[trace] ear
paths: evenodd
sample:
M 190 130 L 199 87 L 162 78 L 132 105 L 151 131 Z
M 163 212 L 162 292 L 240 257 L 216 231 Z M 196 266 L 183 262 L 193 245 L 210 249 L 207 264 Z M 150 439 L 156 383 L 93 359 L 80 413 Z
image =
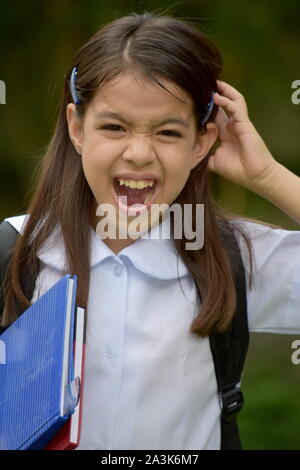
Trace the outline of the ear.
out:
M 83 136 L 83 123 L 82 118 L 80 118 L 76 110 L 76 105 L 73 103 L 68 103 L 66 110 L 66 115 L 68 126 L 68 130 L 71 141 L 72 141 L 77 152 L 81 155 L 81 151 Z
M 191 169 L 195 168 L 201 160 L 203 160 L 216 140 L 218 136 L 218 126 L 214 123 L 208 123 L 206 127 L 207 129 L 205 133 L 199 131 L 196 136 L 194 144 L 191 165 Z

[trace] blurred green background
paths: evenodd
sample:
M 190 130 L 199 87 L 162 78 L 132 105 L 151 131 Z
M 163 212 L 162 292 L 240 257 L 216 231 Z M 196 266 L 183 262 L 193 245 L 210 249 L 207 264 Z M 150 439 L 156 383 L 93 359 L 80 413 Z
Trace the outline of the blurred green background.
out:
M 88 1 L 54 0 L 50 2 L 33 0 L 25 2 L 17 1 L 1 2 L 0 27 L 0 79 L 6 83 L 6 105 L 0 105 L 0 168 L 1 176 L 0 219 L 23 213 L 32 189 L 32 175 L 49 141 L 55 125 L 59 100 L 63 86 L 64 74 L 77 50 L 102 25 L 118 17 L 134 12 L 141 13 L 145 10 L 168 14 L 184 19 L 192 19 L 214 40 L 223 55 L 224 71 L 222 78 L 238 89 L 246 98 L 250 117 L 275 158 L 296 174 L 300 175 L 300 105 L 294 105 L 291 100 L 293 80 L 300 80 L 300 52 L 299 2 L 295 0 L 242 2 L 238 1 L 204 0 L 173 2 L 166 0 L 135 1 L 131 0 L 92 0 Z M 246 403 L 239 420 L 244 449 L 300 449 L 300 367 L 291 363 L 291 345 L 296 336 L 251 334 L 250 348 L 244 373 L 243 388 Z M 252 193 L 213 174 L 212 186 L 215 197 L 226 209 L 258 219 L 278 224 L 289 230 L 299 230 L 299 225 L 267 201 Z

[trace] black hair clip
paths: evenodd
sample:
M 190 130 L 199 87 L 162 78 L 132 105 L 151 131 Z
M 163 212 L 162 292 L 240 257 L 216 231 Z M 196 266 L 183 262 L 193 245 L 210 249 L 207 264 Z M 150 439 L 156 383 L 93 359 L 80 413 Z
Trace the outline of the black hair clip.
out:
M 77 66 L 75 66 L 72 70 L 69 84 L 70 90 L 73 100 L 76 105 L 80 104 L 81 102 L 77 94 L 76 86 L 77 70 Z

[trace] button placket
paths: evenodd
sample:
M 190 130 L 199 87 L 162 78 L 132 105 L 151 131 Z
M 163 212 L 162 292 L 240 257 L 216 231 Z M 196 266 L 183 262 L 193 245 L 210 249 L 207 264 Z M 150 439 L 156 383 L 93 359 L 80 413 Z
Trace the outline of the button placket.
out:
M 111 347 L 108 347 L 106 351 L 106 354 L 108 358 L 113 358 L 117 357 L 117 353 L 115 349 Z
M 114 269 L 114 273 L 116 276 L 120 276 L 123 272 L 124 268 L 120 265 L 117 265 Z
M 115 431 L 115 424 L 118 413 L 118 405 L 120 397 L 122 380 L 122 372 L 125 326 L 126 317 L 127 287 L 128 282 L 126 264 L 120 259 L 110 259 L 110 269 L 107 270 L 107 283 L 109 283 L 109 289 L 110 297 L 106 296 L 107 300 L 105 311 L 105 323 L 103 333 L 102 353 L 103 369 L 107 377 L 106 386 L 110 391 L 110 399 L 105 412 L 107 422 L 106 431 L 102 434 L 103 441 L 94 446 L 105 450 L 113 448 L 113 443 Z

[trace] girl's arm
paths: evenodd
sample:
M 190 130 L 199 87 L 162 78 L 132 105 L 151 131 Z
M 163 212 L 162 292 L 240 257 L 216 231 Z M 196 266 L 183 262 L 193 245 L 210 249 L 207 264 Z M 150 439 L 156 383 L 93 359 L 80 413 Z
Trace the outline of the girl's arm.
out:
M 230 85 L 222 81 L 218 81 L 218 87 L 222 95 L 214 93 L 214 102 L 220 106 L 214 122 L 218 125 L 220 145 L 209 158 L 208 169 L 219 174 L 225 178 L 243 186 L 268 200 L 279 208 L 300 225 L 300 178 L 274 159 L 260 136 L 250 120 L 248 116 L 247 106 L 243 95 Z
M 258 180 L 253 191 L 260 195 L 271 202 L 283 211 L 290 217 L 300 225 L 300 178 L 281 164 L 277 162 L 270 170 Z

